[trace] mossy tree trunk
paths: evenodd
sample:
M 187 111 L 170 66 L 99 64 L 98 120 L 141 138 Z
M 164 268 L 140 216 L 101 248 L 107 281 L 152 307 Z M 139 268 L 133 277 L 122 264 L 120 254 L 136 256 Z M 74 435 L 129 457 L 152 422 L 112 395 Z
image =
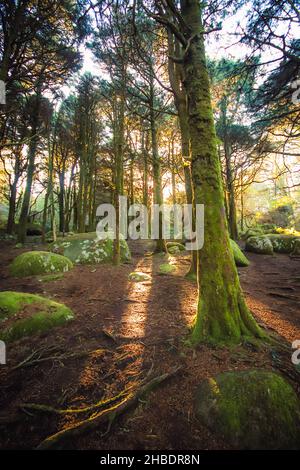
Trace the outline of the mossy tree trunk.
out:
M 184 20 L 189 26 L 189 46 L 184 58 L 185 76 L 185 85 L 188 98 L 188 107 L 190 138 L 191 142 L 192 175 L 195 199 L 195 204 L 205 204 L 204 247 L 198 251 L 198 287 L 199 295 L 197 315 L 192 335 L 192 342 L 197 343 L 203 341 L 217 343 L 238 343 L 243 335 L 262 337 L 262 332 L 246 306 L 241 289 L 238 276 L 230 246 L 229 236 L 226 222 L 220 164 L 217 151 L 217 144 L 211 103 L 210 86 L 206 63 L 200 2 L 196 0 L 182 0 L 181 9 Z

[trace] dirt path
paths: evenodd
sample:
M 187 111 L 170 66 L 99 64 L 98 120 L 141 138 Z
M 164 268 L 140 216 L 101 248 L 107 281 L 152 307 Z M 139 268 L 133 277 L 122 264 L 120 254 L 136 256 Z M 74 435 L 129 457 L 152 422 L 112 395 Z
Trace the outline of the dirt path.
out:
M 259 351 L 250 346 L 246 354 L 244 348 L 226 349 L 213 349 L 202 346 L 194 350 L 188 349 L 183 342 L 193 321 L 197 299 L 197 285 L 183 278 L 190 262 L 187 255 L 176 255 L 169 261 L 177 266 L 174 274 L 165 276 L 158 275 L 159 266 L 164 260 L 160 255 L 146 256 L 152 245 L 135 242 L 132 246 L 132 262 L 118 268 L 107 265 L 77 266 L 61 280 L 43 283 L 34 278 L 13 279 L 8 276 L 7 266 L 16 254 L 16 250 L 6 245 L 1 247 L 0 290 L 14 290 L 41 294 L 65 303 L 75 311 L 76 319 L 68 325 L 31 338 L 24 338 L 8 347 L 8 366 L 0 369 L 0 448 L 31 448 L 37 446 L 43 439 L 74 422 L 74 418 L 34 413 L 27 414 L 19 410 L 23 402 L 41 403 L 60 408 L 81 407 L 111 396 L 130 386 L 136 388 L 152 367 L 155 374 L 163 373 L 180 364 L 183 368 L 179 375 L 149 395 L 148 399 L 116 422 L 110 433 L 103 438 L 104 428 L 67 442 L 68 448 L 93 449 L 203 449 L 226 448 L 225 444 L 196 421 L 192 409 L 193 397 L 196 386 L 203 378 L 224 370 L 274 366 L 269 350 Z M 251 267 L 240 269 L 240 275 L 249 305 L 258 319 L 290 341 L 300 338 L 300 261 L 292 261 L 285 255 L 270 257 L 251 255 Z M 44 348 L 43 354 L 58 355 L 84 353 L 83 357 L 55 358 L 27 368 L 11 369 L 27 356 L 39 348 Z M 128 283 L 128 276 L 134 269 L 151 274 L 151 281 L 140 283 Z

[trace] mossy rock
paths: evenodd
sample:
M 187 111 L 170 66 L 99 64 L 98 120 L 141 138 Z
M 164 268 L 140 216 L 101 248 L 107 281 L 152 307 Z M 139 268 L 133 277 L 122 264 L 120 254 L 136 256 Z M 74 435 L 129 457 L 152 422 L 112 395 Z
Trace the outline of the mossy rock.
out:
M 271 242 L 272 243 L 274 252 L 281 253 L 287 253 L 285 254 L 292 253 L 292 252 L 294 248 L 295 241 L 297 240 L 297 237 L 293 235 L 279 234 L 268 234 L 267 237 Z
M 42 227 L 40 224 L 36 223 L 27 223 L 26 228 L 26 232 L 27 236 L 41 236 L 42 234 Z
M 63 255 L 76 264 L 93 264 L 98 263 L 111 262 L 113 258 L 113 248 L 114 240 L 109 237 L 100 241 L 94 232 L 87 234 L 78 234 L 65 238 L 61 238 L 50 245 L 51 252 L 52 251 Z M 126 240 L 120 239 L 121 260 L 122 262 L 129 261 L 131 257 L 129 248 Z
M 249 261 L 243 253 L 238 245 L 234 240 L 230 239 L 231 248 L 233 253 L 236 266 L 240 267 L 244 267 L 249 266 L 250 262 Z
M 61 325 L 74 318 L 74 314 L 67 306 L 37 295 L 8 291 L 0 292 L 0 339 L 7 342 L 13 341 L 39 332 L 43 332 L 53 327 Z
M 206 425 L 211 430 L 226 439 L 231 445 L 240 449 L 255 449 L 300 448 L 300 403 L 295 392 L 289 383 L 276 373 L 259 370 L 250 370 L 252 371 L 227 372 L 219 374 L 201 383 L 197 390 L 195 404 L 195 411 L 202 424 Z
M 180 248 L 177 246 L 170 246 L 172 247 L 168 247 L 168 252 L 172 255 L 180 253 Z
M 252 252 L 260 254 L 272 255 L 274 250 L 273 251 L 273 247 L 272 243 L 268 237 L 262 236 L 254 236 L 256 237 L 251 237 L 247 239 L 245 247 L 246 251 Z
M 291 254 L 291 256 L 298 256 L 296 257 L 300 256 L 300 238 L 299 238 L 295 240 L 293 250 Z
M 72 269 L 73 265 L 71 261 L 67 258 L 63 256 L 49 252 L 43 251 L 33 251 L 31 252 L 27 252 L 20 255 L 15 258 L 9 267 L 10 273 L 12 276 L 19 277 L 23 277 L 27 276 L 44 274 L 49 273 L 66 272 Z
M 167 242 L 167 248 L 169 252 L 169 253 L 174 254 L 172 253 L 177 253 L 181 251 L 185 251 L 186 249 L 184 245 L 182 243 L 178 242 Z
M 250 228 L 246 230 L 246 231 L 241 234 L 242 239 L 246 240 L 251 237 L 256 236 L 263 235 L 263 233 L 264 233 L 262 229 L 258 227 L 254 227 L 256 228 Z
M 159 274 L 161 275 L 165 275 L 170 274 L 176 270 L 176 267 L 173 265 L 166 263 L 164 263 L 159 266 Z
M 149 274 L 141 272 L 136 271 L 129 274 L 129 280 L 135 282 L 142 282 L 151 280 L 151 276 Z

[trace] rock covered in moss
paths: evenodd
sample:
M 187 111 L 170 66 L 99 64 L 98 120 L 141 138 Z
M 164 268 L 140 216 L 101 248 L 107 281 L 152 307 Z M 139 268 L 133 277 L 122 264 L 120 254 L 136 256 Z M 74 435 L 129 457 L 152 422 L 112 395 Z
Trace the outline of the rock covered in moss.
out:
M 41 236 L 42 234 L 42 227 L 40 224 L 32 222 L 33 223 L 27 223 L 26 228 L 26 234 L 29 236 Z
M 248 228 L 245 232 L 244 231 L 241 235 L 242 239 L 246 240 L 251 237 L 256 236 L 262 235 L 263 233 L 262 229 L 259 227 Z
M 276 373 L 260 370 L 253 370 L 249 371 L 238 371 L 221 373 L 201 383 L 197 390 L 195 404 L 196 414 L 201 422 L 213 431 L 224 437 L 232 445 L 241 449 L 258 449 L 299 448 L 300 442 L 300 403 L 295 392 L 289 383 Z
M 43 251 L 34 251 L 30 252 L 26 252 L 16 257 L 13 261 L 9 267 L 10 273 L 12 276 L 19 277 L 44 274 L 49 273 L 66 272 L 72 269 L 73 265 L 71 261 L 67 258 L 63 256 L 49 252 Z
M 256 237 L 251 237 L 247 239 L 245 247 L 246 251 L 252 252 L 260 254 L 265 254 L 269 255 L 273 254 L 273 247 L 272 243 L 269 239 L 269 238 L 262 236 L 254 236 Z
M 129 280 L 133 281 L 134 282 L 140 282 L 147 281 L 151 280 L 151 276 L 149 274 L 141 272 L 136 271 L 129 274 Z
M 296 257 L 300 256 L 300 238 L 299 238 L 295 240 L 292 253 L 291 252 L 291 256 L 298 256 Z
M 45 331 L 55 326 L 61 325 L 74 318 L 74 314 L 67 306 L 37 295 L 8 291 L 0 292 L 0 339 L 8 342 L 19 339 L 24 336 L 28 336 L 36 333 Z
M 176 242 L 172 241 L 174 242 L 167 242 L 167 248 L 169 252 L 169 253 L 174 254 L 172 253 L 177 253 L 181 251 L 185 251 L 186 250 L 185 246 L 181 243 L 180 242 Z
M 110 236 L 100 241 L 94 232 L 90 234 L 77 234 L 66 239 L 64 238 L 59 239 L 50 245 L 51 250 L 56 253 L 60 253 L 76 264 L 92 264 L 112 261 L 113 255 L 113 247 L 114 241 Z M 120 239 L 121 261 L 126 261 L 130 260 L 130 251 L 126 240 Z
M 249 261 L 243 253 L 238 245 L 234 240 L 230 239 L 231 248 L 233 253 L 236 266 L 240 267 L 244 267 L 249 266 L 250 262 Z
M 267 237 L 271 242 L 272 243 L 274 252 L 281 253 L 291 253 L 293 250 L 295 242 L 297 238 L 297 237 L 293 235 L 283 234 L 268 234 Z
M 168 263 L 164 263 L 159 266 L 159 274 L 164 275 L 170 274 L 176 270 L 176 268 L 175 266 Z

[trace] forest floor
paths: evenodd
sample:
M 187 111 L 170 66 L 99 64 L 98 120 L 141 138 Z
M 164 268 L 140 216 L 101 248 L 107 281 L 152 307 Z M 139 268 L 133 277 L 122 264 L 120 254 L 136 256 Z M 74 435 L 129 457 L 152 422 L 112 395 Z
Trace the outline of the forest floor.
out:
M 7 346 L 8 366 L 0 366 L 0 449 L 34 448 L 47 437 L 80 421 L 76 414 L 57 415 L 24 409 L 24 403 L 37 403 L 59 408 L 79 408 L 113 396 L 130 386 L 133 390 L 139 387 L 143 378 L 151 371 L 151 376 L 167 372 L 178 366 L 183 366 L 177 374 L 154 390 L 129 411 L 116 419 L 108 433 L 105 425 L 65 442 L 64 449 L 224 449 L 228 447 L 221 437 L 214 435 L 197 421 L 193 413 L 193 401 L 196 388 L 203 379 L 222 371 L 254 368 L 279 369 L 300 392 L 300 382 L 296 383 L 292 372 L 291 351 L 284 352 L 268 347 L 258 348 L 249 343 L 232 348 L 213 348 L 202 345 L 195 349 L 188 348 L 184 342 L 195 315 L 197 300 L 197 285 L 183 277 L 189 266 L 189 255 L 185 253 L 170 257 L 170 262 L 176 266 L 176 271 L 168 275 L 159 275 L 159 265 L 165 261 L 160 255 L 149 256 L 152 247 L 146 242 L 135 242 L 131 247 L 133 257 L 131 263 L 116 267 L 108 265 L 76 266 L 61 279 L 45 283 L 33 277 L 17 279 L 9 277 L 7 267 L 16 254 L 26 250 L 17 250 L 7 243 L 0 245 L 0 290 L 11 290 L 41 294 L 68 305 L 76 315 L 75 319 L 66 325 L 32 337 L 22 339 Z M 278 334 L 287 345 L 300 337 L 300 259 L 290 259 L 288 255 L 269 256 L 248 254 L 251 264 L 248 268 L 239 268 L 240 277 L 247 301 L 257 320 L 272 332 Z M 135 270 L 149 273 L 152 280 L 138 283 L 128 281 L 128 274 Z M 16 367 L 35 350 L 38 362 Z

